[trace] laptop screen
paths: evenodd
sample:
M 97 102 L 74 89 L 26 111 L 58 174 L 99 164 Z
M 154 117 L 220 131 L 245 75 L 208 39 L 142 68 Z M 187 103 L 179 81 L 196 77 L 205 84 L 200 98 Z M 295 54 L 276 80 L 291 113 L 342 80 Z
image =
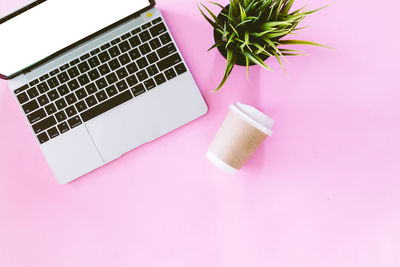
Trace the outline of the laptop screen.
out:
M 38 1 L 39 4 L 20 14 L 7 20 L 0 24 L 0 74 L 4 76 L 8 77 L 79 41 L 92 34 L 138 11 L 150 6 L 149 0 L 49 0 L 45 1 Z

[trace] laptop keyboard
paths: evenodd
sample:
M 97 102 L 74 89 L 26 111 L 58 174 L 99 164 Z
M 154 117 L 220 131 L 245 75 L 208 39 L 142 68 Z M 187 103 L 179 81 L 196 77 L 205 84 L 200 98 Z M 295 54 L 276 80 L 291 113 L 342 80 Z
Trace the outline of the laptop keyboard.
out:
M 186 68 L 161 18 L 156 19 L 118 37 L 110 42 L 106 43 L 37 79 L 15 90 L 14 92 L 33 129 L 40 143 L 42 144 L 114 108 L 119 105 L 132 99 L 186 72 Z

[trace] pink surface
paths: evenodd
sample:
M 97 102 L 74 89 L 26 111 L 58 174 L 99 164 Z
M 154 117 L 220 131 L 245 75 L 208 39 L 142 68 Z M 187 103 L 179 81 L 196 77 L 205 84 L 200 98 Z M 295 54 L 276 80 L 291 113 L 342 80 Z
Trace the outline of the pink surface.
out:
M 285 75 L 274 60 L 268 61 L 275 71 L 270 73 L 256 67 L 252 69 L 250 81 L 246 81 L 244 68 L 235 69 L 230 80 L 218 94 L 209 92 L 219 83 L 225 62 L 217 51 L 205 52 L 212 43 L 212 31 L 198 13 L 194 0 L 160 0 L 157 5 L 162 11 L 211 109 L 206 116 L 162 138 L 144 146 L 70 184 L 62 186 L 55 181 L 18 106 L 4 81 L 0 85 L 0 267 L 134 266 L 193 267 L 256 267 L 260 266 L 289 267 L 400 267 L 400 99 L 398 13 L 399 4 L 393 0 L 382 3 L 374 1 L 340 1 L 307 19 L 304 24 L 312 26 L 295 37 L 329 44 L 337 50 L 304 47 L 312 56 L 291 58 Z M 237 176 L 226 175 L 206 160 L 205 153 L 227 111 L 228 105 L 239 100 L 254 105 L 276 120 L 275 134 L 262 146 Z M 329 1 L 298 0 L 296 6 L 306 4 L 314 8 L 324 5 Z M 19 1 L 1 0 L 0 14 L 9 10 Z

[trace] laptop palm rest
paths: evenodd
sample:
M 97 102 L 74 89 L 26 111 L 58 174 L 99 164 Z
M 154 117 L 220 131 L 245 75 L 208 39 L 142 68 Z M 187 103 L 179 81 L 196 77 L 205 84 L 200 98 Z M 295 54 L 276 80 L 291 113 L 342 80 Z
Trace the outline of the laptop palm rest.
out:
M 95 143 L 104 161 L 108 162 L 117 158 L 128 151 L 145 143 L 160 132 L 157 116 L 155 103 L 147 96 L 143 96 L 132 100 L 124 104 L 87 124 L 88 131 Z
M 128 151 L 154 139 L 179 127 L 203 115 L 207 112 L 207 107 L 191 76 L 188 74 L 179 77 L 129 101 L 86 124 L 88 130 L 104 161 L 108 162 L 117 158 Z M 177 101 L 178 98 L 186 100 L 184 101 Z

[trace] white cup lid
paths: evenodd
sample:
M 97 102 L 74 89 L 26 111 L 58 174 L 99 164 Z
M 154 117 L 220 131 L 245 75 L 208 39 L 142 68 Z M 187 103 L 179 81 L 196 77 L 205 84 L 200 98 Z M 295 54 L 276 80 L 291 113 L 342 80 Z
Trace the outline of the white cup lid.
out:
M 235 104 L 230 105 L 230 109 L 234 111 L 243 117 L 245 120 L 258 129 L 268 135 L 271 136 L 273 132 L 272 129 L 274 122 L 272 119 L 265 114 L 258 110 L 252 106 L 243 104 L 239 102 Z

